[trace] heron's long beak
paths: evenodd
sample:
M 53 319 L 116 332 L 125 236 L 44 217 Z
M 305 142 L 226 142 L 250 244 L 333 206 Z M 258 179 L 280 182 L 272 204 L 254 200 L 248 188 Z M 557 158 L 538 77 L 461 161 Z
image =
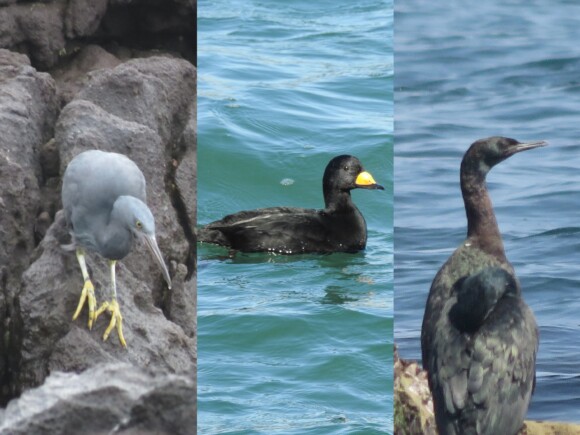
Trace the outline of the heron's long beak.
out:
M 355 181 L 355 185 L 359 188 L 384 190 L 384 187 L 376 183 L 376 182 L 372 176 L 369 172 L 364 171 L 359 173 Z
M 143 238 L 148 248 L 157 262 L 161 269 L 165 280 L 167 283 L 170 290 L 171 288 L 171 281 L 169 273 L 163 258 L 160 250 L 157 244 L 156 239 L 154 235 L 151 236 L 143 234 Z

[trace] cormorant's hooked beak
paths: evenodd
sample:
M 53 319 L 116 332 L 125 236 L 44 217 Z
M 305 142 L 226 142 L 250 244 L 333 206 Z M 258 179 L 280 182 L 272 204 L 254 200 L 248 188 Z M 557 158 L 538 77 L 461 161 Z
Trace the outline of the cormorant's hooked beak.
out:
M 356 188 L 375 189 L 384 190 L 384 187 L 376 183 L 376 182 L 372 176 L 369 172 L 363 171 L 357 177 L 355 181 Z
M 160 250 L 157 244 L 156 239 L 154 235 L 149 235 L 141 233 L 142 237 L 146 244 L 149 250 L 160 267 L 162 271 L 164 278 L 168 285 L 169 289 L 171 289 L 171 281 L 169 273 Z
M 508 157 L 519 152 L 528 150 L 540 147 L 547 146 L 548 142 L 541 140 L 543 141 L 537 141 L 525 143 L 519 143 L 515 145 L 508 150 Z

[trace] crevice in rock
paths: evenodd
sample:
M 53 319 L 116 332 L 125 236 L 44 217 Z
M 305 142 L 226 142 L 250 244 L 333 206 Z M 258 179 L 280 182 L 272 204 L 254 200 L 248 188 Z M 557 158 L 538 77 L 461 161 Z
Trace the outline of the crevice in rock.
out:
M 112 53 L 118 55 L 122 45 L 125 49 L 142 50 L 158 50 L 177 53 L 185 59 L 196 65 L 197 43 L 196 20 L 197 9 L 188 5 L 169 1 L 159 4 L 150 3 L 109 5 L 106 13 L 101 22 L 99 29 L 91 37 L 92 43 L 99 44 Z
M 173 148 L 172 162 L 167 166 L 167 170 L 165 178 L 165 183 L 166 191 L 176 212 L 179 224 L 183 230 L 189 246 L 187 257 L 184 262 L 188 270 L 185 280 L 191 279 L 196 268 L 196 243 L 197 239 L 194 229 L 194 225 L 189 218 L 185 202 L 177 184 L 176 175 L 176 171 L 186 151 L 186 147 L 181 146 Z
M 22 321 L 20 317 L 20 307 L 18 297 L 15 296 L 11 304 L 7 304 L 10 315 L 6 330 L 7 337 L 6 344 L 6 377 L 3 381 L 7 394 L 5 397 L 0 398 L 0 404 L 3 408 L 11 400 L 20 396 L 21 392 L 18 380 L 19 374 L 19 370 L 21 366 L 22 340 Z M 2 402 L 2 399 L 6 399 L 6 402 Z
M 59 171 L 60 165 L 60 155 L 59 150 L 54 137 L 40 147 L 38 152 L 39 156 L 40 170 L 40 174 L 38 181 L 40 192 L 40 201 L 36 215 L 34 225 L 35 247 L 39 245 L 51 224 L 52 224 L 57 211 L 61 208 L 60 189 L 61 180 Z
M 0 292 L 5 304 L 4 308 L 0 314 L 0 319 L 2 335 L 0 338 L 0 394 L 0 407 L 5 407 L 8 402 L 12 398 L 9 389 L 9 374 L 8 349 L 10 341 L 10 331 L 9 326 L 10 318 L 7 287 L 7 277 L 6 268 L 2 267 L 0 270 Z

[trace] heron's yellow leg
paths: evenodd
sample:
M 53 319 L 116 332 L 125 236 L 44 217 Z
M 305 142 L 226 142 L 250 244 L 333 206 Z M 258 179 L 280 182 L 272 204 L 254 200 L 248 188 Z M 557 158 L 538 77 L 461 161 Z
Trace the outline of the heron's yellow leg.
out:
M 91 329 L 95 319 L 96 319 L 95 311 L 96 305 L 96 299 L 94 293 L 94 287 L 89 277 L 85 260 L 85 254 L 83 249 L 79 248 L 76 251 L 76 255 L 80 266 L 84 281 L 84 284 L 79 302 L 76 310 L 73 316 L 73 320 L 76 320 L 80 314 L 85 303 L 87 301 L 89 310 L 88 323 L 88 328 Z
M 117 261 L 110 260 L 109 264 L 111 273 L 112 297 L 112 301 L 105 301 L 95 313 L 95 319 L 106 310 L 111 314 L 111 319 L 102 339 L 106 341 L 112 330 L 116 327 L 121 345 L 125 348 L 127 346 L 122 331 L 122 317 L 117 299 L 116 288 L 115 265 Z

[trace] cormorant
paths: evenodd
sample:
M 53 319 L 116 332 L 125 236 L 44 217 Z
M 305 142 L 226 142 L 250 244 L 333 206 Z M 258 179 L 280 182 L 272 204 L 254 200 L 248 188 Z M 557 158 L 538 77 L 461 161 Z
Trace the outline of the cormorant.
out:
M 319 253 L 338 252 L 356 252 L 365 248 L 367 239 L 366 223 L 362 215 L 351 199 L 350 191 L 355 188 L 372 189 L 383 189 L 363 167 L 357 157 L 342 155 L 332 159 L 326 167 L 323 178 L 323 189 L 325 208 L 321 210 L 285 207 L 274 207 L 240 212 L 229 215 L 218 221 L 212 222 L 199 230 L 198 241 L 226 246 L 236 251 L 249 252 L 259 252 L 266 251 L 287 254 L 293 254 L 311 252 Z
M 492 137 L 474 142 L 463 157 L 460 176 L 462 193 L 468 222 L 467 238 L 441 268 L 433 280 L 424 314 L 421 337 L 423 365 L 428 372 L 429 385 L 433 395 L 437 427 L 440 434 L 513 435 L 521 428 L 535 384 L 535 362 L 538 345 L 538 330 L 533 314 L 522 298 L 520 285 L 505 255 L 503 244 L 485 181 L 486 175 L 492 167 L 516 153 L 546 145 L 544 141 L 525 143 L 502 137 Z

